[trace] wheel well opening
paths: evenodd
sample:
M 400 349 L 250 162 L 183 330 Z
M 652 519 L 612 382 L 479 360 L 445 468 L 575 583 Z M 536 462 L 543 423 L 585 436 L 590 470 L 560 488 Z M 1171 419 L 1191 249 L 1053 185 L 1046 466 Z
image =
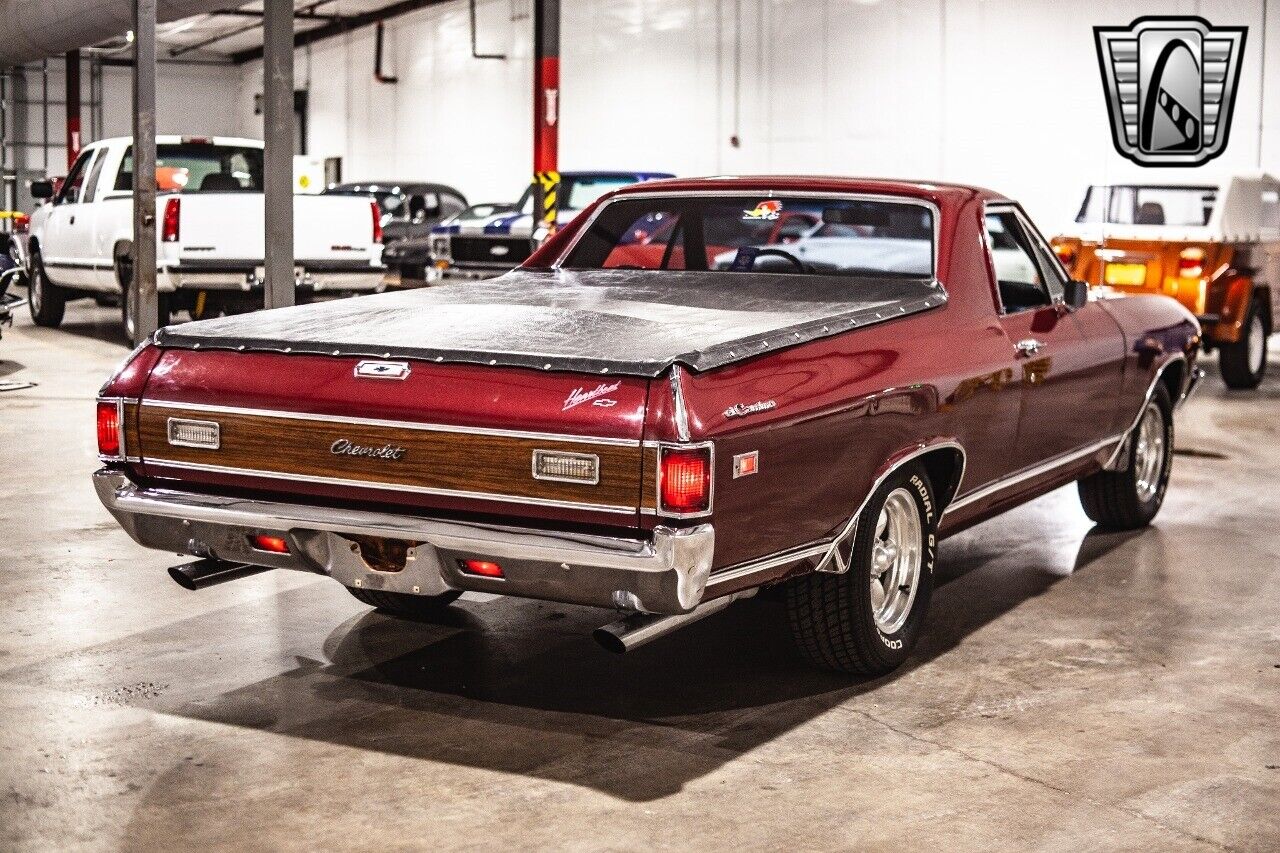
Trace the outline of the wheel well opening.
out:
M 920 462 L 925 468 L 934 489 L 935 495 L 943 510 L 952 501 L 958 491 L 965 464 L 964 452 L 954 447 L 943 447 L 923 454 L 920 458 Z
M 1176 405 L 1181 397 L 1186 367 L 1184 362 L 1180 360 L 1171 364 L 1163 370 L 1160 376 L 1160 382 L 1165 385 L 1171 401 Z

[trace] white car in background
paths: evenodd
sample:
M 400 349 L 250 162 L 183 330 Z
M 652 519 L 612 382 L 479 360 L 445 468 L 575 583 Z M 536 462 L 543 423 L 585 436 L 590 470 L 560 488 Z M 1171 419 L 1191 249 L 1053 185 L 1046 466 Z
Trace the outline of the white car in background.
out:
M 249 139 L 160 136 L 157 140 L 157 282 L 162 326 L 173 311 L 185 309 L 197 318 L 261 308 L 264 272 L 263 142 Z M 127 336 L 133 341 L 135 334 L 123 284 L 132 279 L 133 177 L 131 138 L 110 138 L 86 146 L 55 193 L 50 182 L 34 182 L 32 193 L 50 200 L 32 215 L 28 257 L 31 316 L 38 325 L 56 327 L 61 323 L 66 301 L 74 298 L 120 299 Z M 382 289 L 380 210 L 372 198 L 329 195 L 294 196 L 295 278 L 300 302 L 319 292 L 356 293 Z

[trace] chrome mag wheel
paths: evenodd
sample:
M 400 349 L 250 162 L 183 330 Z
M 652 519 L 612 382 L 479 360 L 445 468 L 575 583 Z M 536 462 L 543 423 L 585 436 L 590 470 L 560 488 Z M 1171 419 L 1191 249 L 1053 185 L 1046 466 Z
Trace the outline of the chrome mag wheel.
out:
M 918 590 L 922 563 L 923 535 L 920 514 L 914 497 L 905 487 L 899 487 L 889 494 L 879 514 L 872 546 L 870 577 L 870 599 L 875 626 L 884 634 L 889 635 L 900 630 L 910 614 Z
M 1159 491 L 1166 455 L 1166 434 L 1163 413 L 1157 404 L 1153 401 L 1146 405 L 1138 431 L 1134 465 L 1137 496 L 1144 503 L 1150 501 Z

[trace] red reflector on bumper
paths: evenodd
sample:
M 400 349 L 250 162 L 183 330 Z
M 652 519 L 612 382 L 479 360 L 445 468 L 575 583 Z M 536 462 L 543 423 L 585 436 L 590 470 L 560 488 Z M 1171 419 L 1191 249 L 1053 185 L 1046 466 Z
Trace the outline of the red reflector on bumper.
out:
M 500 565 L 494 562 L 479 560 L 460 560 L 459 563 L 461 569 L 464 573 L 487 577 L 501 578 L 505 575 Z
M 257 535 L 253 537 L 253 547 L 259 550 L 273 553 L 286 554 L 290 553 L 286 538 L 266 535 Z

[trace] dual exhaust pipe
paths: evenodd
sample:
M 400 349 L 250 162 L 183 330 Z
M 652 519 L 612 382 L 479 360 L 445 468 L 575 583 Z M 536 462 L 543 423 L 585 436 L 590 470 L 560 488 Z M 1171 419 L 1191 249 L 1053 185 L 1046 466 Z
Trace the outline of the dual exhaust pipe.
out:
M 662 615 L 633 613 L 594 631 L 592 637 L 606 650 L 619 654 L 633 650 L 725 609 L 735 601 L 753 596 L 757 590 L 747 589 L 703 603 L 688 613 L 676 615 Z M 193 591 L 269 571 L 271 567 L 224 561 L 214 558 L 206 558 L 172 567 L 167 571 L 173 580 L 186 589 Z

